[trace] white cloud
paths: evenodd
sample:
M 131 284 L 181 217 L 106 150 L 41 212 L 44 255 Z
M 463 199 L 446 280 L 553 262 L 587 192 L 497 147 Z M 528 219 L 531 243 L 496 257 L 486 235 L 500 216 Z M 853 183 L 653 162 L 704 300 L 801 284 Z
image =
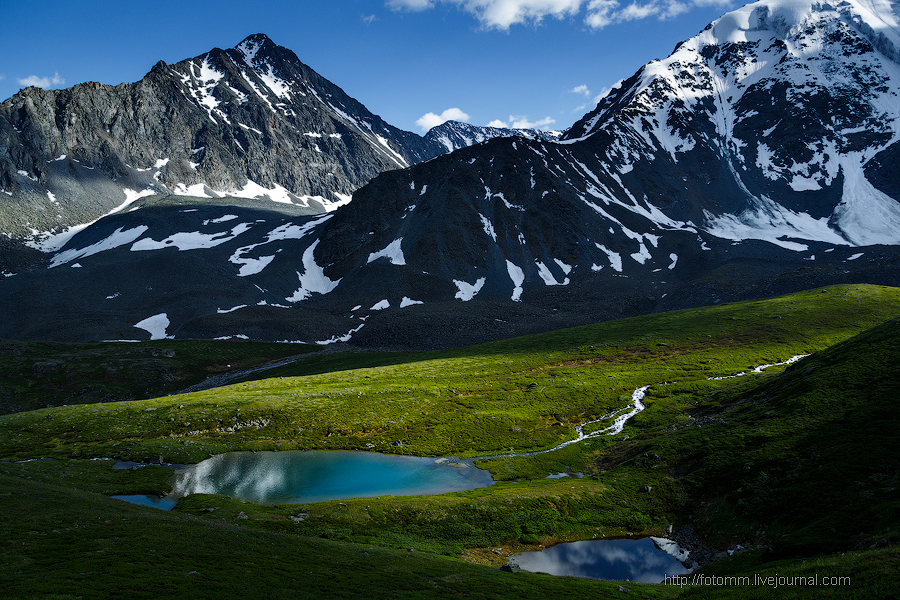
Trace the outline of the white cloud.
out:
M 451 0 L 460 4 L 468 11 L 474 14 L 486 27 L 507 30 L 512 24 L 522 24 L 531 22 L 538 23 L 545 17 L 550 16 L 558 19 L 573 15 L 579 11 L 582 0 Z
M 512 122 L 512 127 L 519 129 L 539 129 L 553 124 L 556 120 L 548 116 L 533 122 L 528 120 L 526 116 L 515 117 L 511 116 L 510 119 Z
M 372 22 L 376 20 L 376 16 L 373 14 L 369 14 L 371 15 L 361 15 L 361 19 L 366 25 L 370 25 Z
M 570 93 L 582 94 L 586 96 L 590 96 L 590 91 L 586 85 L 582 84 L 573 88 L 573 89 L 569 90 Z
M 585 23 L 591 27 L 596 29 L 605 27 L 614 21 L 614 11 L 619 5 L 618 0 L 591 0 L 588 5 Z
M 16 79 L 20 86 L 21 85 L 27 87 L 31 86 L 43 88 L 47 88 L 53 85 L 63 85 L 66 81 L 57 74 L 56 72 L 52 78 L 46 77 L 39 77 L 35 75 L 31 75 L 23 79 Z
M 390 8 L 397 10 L 404 10 L 419 11 L 428 9 L 433 7 L 433 2 L 430 0 L 390 0 L 385 4 Z
M 510 115 L 508 122 L 495 119 L 487 124 L 488 127 L 508 128 L 517 129 L 539 129 L 555 123 L 555 119 L 548 117 L 535 121 L 531 121 L 525 116 L 520 116 Z
M 591 27 L 597 29 L 602 28 L 610 24 L 619 22 L 639 20 L 651 17 L 655 17 L 659 20 L 671 19 L 689 11 L 694 7 L 718 5 L 723 6 L 732 4 L 732 0 L 655 0 L 642 4 L 635 1 L 623 8 L 617 0 L 591 0 L 587 7 L 587 15 L 585 22 Z
M 561 19 L 584 13 L 584 23 L 594 29 L 600 29 L 614 23 L 655 17 L 661 20 L 673 18 L 698 6 L 723 5 L 732 4 L 732 0 L 652 0 L 643 4 L 634 0 L 624 8 L 618 0 L 387 0 L 386 5 L 395 10 L 421 11 L 433 8 L 438 3 L 454 5 L 476 17 L 485 28 L 507 30 L 514 24 L 538 24 L 546 17 Z
M 577 14 L 584 0 L 388 0 L 385 5 L 395 10 L 421 11 L 432 8 L 438 2 L 455 5 L 479 19 L 486 28 L 507 29 L 513 24 L 538 23 L 544 18 L 549 16 L 560 18 Z
M 604 87 L 601 91 L 592 101 L 596 104 L 601 100 L 613 90 L 620 87 L 624 80 L 620 79 L 609 87 Z
M 432 128 L 450 120 L 466 122 L 470 119 L 470 116 L 458 108 L 455 107 L 444 110 L 440 115 L 430 112 L 425 114 L 416 121 L 416 125 L 420 127 L 423 131 L 427 131 Z

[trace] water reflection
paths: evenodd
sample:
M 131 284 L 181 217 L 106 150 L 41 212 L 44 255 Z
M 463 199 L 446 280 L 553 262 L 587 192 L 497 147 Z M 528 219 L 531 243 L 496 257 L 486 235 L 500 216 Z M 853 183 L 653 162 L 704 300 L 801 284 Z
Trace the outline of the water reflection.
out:
M 539 552 L 530 552 L 514 555 L 511 560 L 527 571 L 610 580 L 628 580 L 636 582 L 661 583 L 665 577 L 690 573 L 674 557 L 658 549 L 650 538 L 637 539 L 619 539 L 575 542 L 560 544 Z
M 239 452 L 223 454 L 178 471 L 174 478 L 171 496 L 178 497 L 196 493 L 222 494 L 260 504 L 295 503 L 385 495 L 435 494 L 486 487 L 494 483 L 489 472 L 476 468 L 471 460 L 422 458 L 347 451 L 292 451 L 288 452 Z

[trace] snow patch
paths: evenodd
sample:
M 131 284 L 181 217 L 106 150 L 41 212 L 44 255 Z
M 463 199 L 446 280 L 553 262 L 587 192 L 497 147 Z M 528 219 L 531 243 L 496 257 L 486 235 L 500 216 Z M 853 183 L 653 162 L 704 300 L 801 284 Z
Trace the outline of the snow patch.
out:
M 217 314 L 226 314 L 246 307 L 249 305 L 243 304 L 242 305 L 238 305 L 233 307 L 229 309 L 217 309 Z
M 352 335 L 362 329 L 364 325 L 363 323 L 358 327 L 350 330 L 348 333 L 341 336 L 334 336 L 328 340 L 316 341 L 315 343 L 319 345 L 327 345 L 332 343 L 343 342 L 347 342 L 351 340 Z
M 239 269 L 238 276 L 243 277 L 259 273 L 267 266 L 270 264 L 275 257 L 273 254 L 268 256 L 262 256 L 258 258 L 246 258 L 242 257 L 236 258 L 233 256 L 229 258 L 230 262 L 241 265 Z
M 844 176 L 843 194 L 841 203 L 836 207 L 832 217 L 834 221 L 853 243 L 860 246 L 881 244 L 890 245 L 900 245 L 900 203 L 873 186 L 864 176 L 861 161 L 857 162 L 848 160 L 843 162 L 842 169 Z
M 411 299 L 405 296 L 401 299 L 400 308 L 404 308 L 413 305 L 420 304 L 424 304 L 424 302 Z
M 215 219 L 208 219 L 203 221 L 202 224 L 205 226 L 211 223 L 217 224 L 222 223 L 239 218 L 238 215 L 233 215 L 229 214 Z
M 458 290 L 454 297 L 465 302 L 471 300 L 480 290 L 483 286 L 486 280 L 486 277 L 480 277 L 474 284 L 470 284 L 464 281 L 458 280 L 453 280 L 453 282 L 456 286 Z
M 174 234 L 160 241 L 156 241 L 150 238 L 146 238 L 139 240 L 132 245 L 131 250 L 136 251 L 156 250 L 173 247 L 177 248 L 181 251 L 211 248 L 227 242 L 250 229 L 250 223 L 240 223 L 229 231 L 207 234 L 199 232 L 182 232 Z
M 134 228 L 123 231 L 122 226 L 105 239 L 84 248 L 66 250 L 55 255 L 50 262 L 49 268 L 55 267 L 73 260 L 93 255 L 103 251 L 108 250 L 131 243 L 142 235 L 149 228 L 143 224 Z
M 536 260 L 536 267 L 537 265 L 539 275 L 546 285 L 550 286 L 563 285 L 568 285 L 569 281 L 569 277 L 565 277 L 563 281 L 558 281 L 547 266 L 542 262 Z M 557 260 L 557 264 L 566 267 L 562 270 L 567 274 L 572 268 Z
M 370 254 L 367 260 L 367 264 L 368 264 L 379 258 L 385 257 L 389 259 L 390 263 L 396 265 L 404 265 L 406 264 L 401 245 L 402 237 L 390 243 L 387 247 L 380 251 Z
M 611 268 L 620 273 L 622 272 L 622 259 L 620 254 L 608 249 L 604 246 L 595 242 L 596 247 L 602 251 L 606 254 L 610 263 Z
M 483 215 L 479 214 L 483 228 L 486 234 L 495 242 L 497 241 L 497 237 L 493 225 L 489 219 Z
M 166 330 L 170 324 L 167 313 L 161 313 L 147 318 L 135 324 L 134 327 L 148 331 L 151 336 L 151 340 L 156 340 L 172 338 L 166 335 Z
M 705 214 L 708 224 L 705 229 L 709 233 L 718 237 L 735 241 L 750 239 L 763 240 L 794 251 L 804 251 L 808 249 L 807 245 L 783 239 L 788 238 L 821 241 L 836 245 L 848 245 L 848 241 L 828 226 L 829 218 L 815 219 L 807 213 L 792 211 L 764 196 L 755 200 L 754 205 L 738 215 L 726 214 L 717 217 L 706 211 Z
M 525 279 L 524 272 L 521 268 L 508 260 L 506 262 L 507 266 L 507 270 L 514 287 L 511 297 L 512 301 L 521 301 L 521 295 L 523 290 L 522 285 Z
M 324 269 L 316 264 L 314 257 L 314 251 L 320 240 L 316 240 L 305 251 L 302 258 L 304 269 L 304 273 L 297 272 L 301 284 L 299 289 L 291 296 L 285 299 L 289 302 L 297 302 L 306 299 L 313 293 L 326 294 L 332 291 L 339 284 L 340 279 L 333 281 L 328 278 L 324 273 Z
M 678 258 L 677 254 L 673 253 L 672 252 L 669 256 L 670 260 L 672 260 L 672 263 L 666 267 L 670 270 L 673 270 L 677 264 Z
M 201 182 L 187 187 L 184 183 L 177 183 L 173 191 L 174 195 L 205 198 L 212 198 L 217 196 L 211 196 L 207 191 L 205 184 Z
M 248 179 L 244 187 L 236 191 L 228 191 L 227 195 L 242 198 L 256 198 L 267 197 L 271 200 L 278 203 L 293 204 L 290 192 L 276 183 L 273 188 L 269 189 L 262 186 L 253 181 Z

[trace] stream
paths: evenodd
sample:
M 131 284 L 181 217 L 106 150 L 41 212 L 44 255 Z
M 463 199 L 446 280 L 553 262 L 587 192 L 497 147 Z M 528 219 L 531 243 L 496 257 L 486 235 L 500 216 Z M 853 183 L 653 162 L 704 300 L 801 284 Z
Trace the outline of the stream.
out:
M 630 405 L 575 426 L 577 437 L 545 450 L 488 455 L 462 460 L 454 458 L 422 458 L 355 451 L 236 452 L 223 454 L 177 470 L 169 500 L 196 493 L 223 494 L 260 504 L 312 502 L 370 496 L 439 494 L 488 486 L 495 483 L 489 473 L 474 466 L 475 461 L 496 458 L 535 456 L 555 451 L 589 439 L 621 433 L 627 421 L 646 408 L 643 402 L 650 384 L 633 390 Z M 766 368 L 794 363 L 807 355 L 799 355 L 778 363 L 761 365 L 749 371 L 729 376 L 708 378 L 717 380 L 759 373 Z M 174 505 L 145 497 L 120 497 L 119 499 L 167 509 Z M 586 426 L 609 420 L 613 423 L 589 433 L 584 432 Z

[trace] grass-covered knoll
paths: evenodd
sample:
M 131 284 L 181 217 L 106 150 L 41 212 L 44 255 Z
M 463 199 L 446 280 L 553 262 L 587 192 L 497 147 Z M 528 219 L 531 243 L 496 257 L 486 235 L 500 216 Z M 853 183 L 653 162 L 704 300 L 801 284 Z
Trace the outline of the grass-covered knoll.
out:
M 656 438 L 648 434 L 644 447 L 632 448 L 678 458 L 678 467 L 695 497 L 704 497 L 706 505 L 692 507 L 692 519 L 721 538 L 729 535 L 751 543 L 763 543 L 770 549 L 769 558 L 802 556 L 835 549 L 847 550 L 900 544 L 900 400 L 900 322 L 897 318 L 807 358 L 778 375 L 754 385 L 705 397 L 693 414 L 702 427 Z
M 235 341 L 193 340 L 163 340 L 133 343 L 109 342 L 79 343 L 44 342 L 27 342 L 0 340 L 0 415 L 62 405 L 90 404 L 153 398 L 177 392 L 212 377 L 236 372 L 265 364 L 275 360 L 319 350 L 318 346 Z
M 160 455 L 171 461 L 195 461 L 230 449 L 367 449 L 406 454 L 471 456 L 549 448 L 574 436 L 574 425 L 627 405 L 633 388 L 650 384 L 649 399 L 674 392 L 699 395 L 731 383 L 708 381 L 708 377 L 727 375 L 757 366 L 820 350 L 900 313 L 900 289 L 856 285 L 835 287 L 771 299 L 639 317 L 442 352 L 390 354 L 351 353 L 313 357 L 268 374 L 268 378 L 186 395 L 114 404 L 60 407 L 0 417 L 0 456 L 24 458 L 39 456 L 112 456 L 137 459 Z

